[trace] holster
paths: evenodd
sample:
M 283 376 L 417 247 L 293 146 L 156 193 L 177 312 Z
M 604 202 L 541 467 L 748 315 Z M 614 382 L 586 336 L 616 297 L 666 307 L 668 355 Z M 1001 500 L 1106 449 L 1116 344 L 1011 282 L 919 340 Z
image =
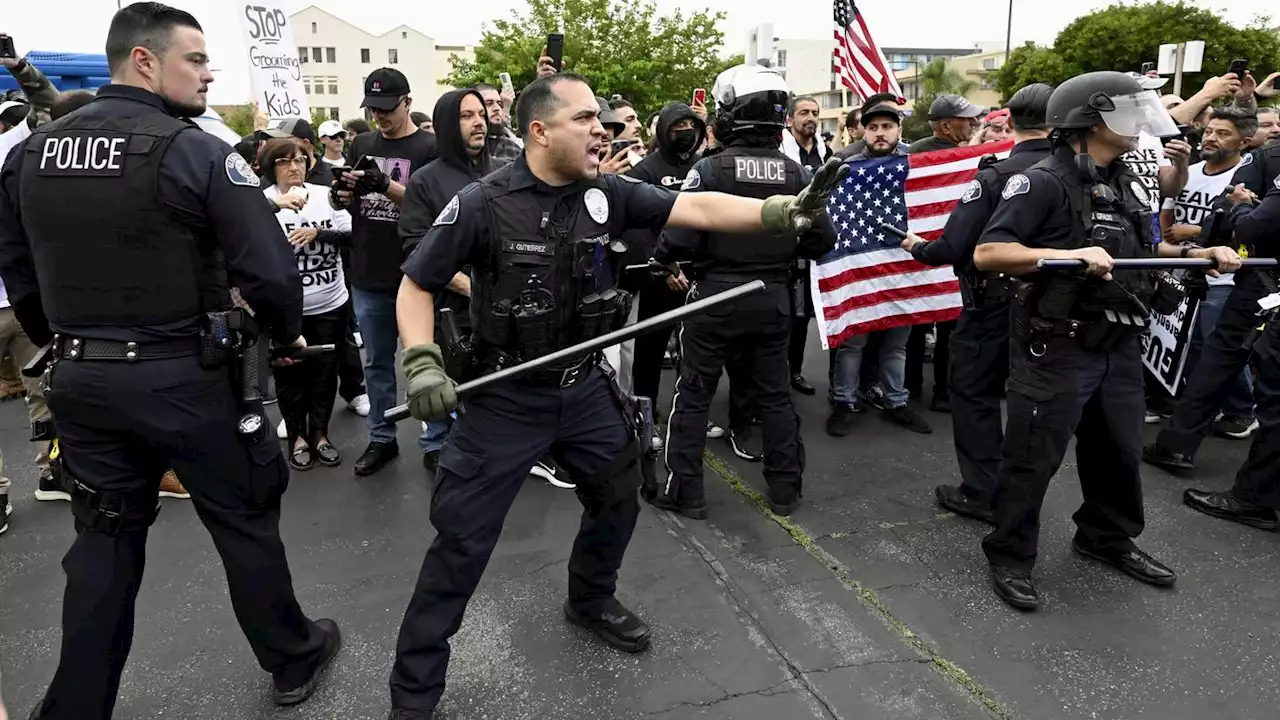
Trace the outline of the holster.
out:
M 237 341 L 231 328 L 233 322 L 232 315 L 245 313 L 242 309 L 234 309 L 228 311 L 208 312 L 201 317 L 199 325 L 199 365 L 206 370 L 215 370 L 227 366 L 234 354 Z
M 511 311 L 522 354 L 526 360 L 536 359 L 553 352 L 556 314 L 552 308 L 522 305 Z
M 455 381 L 461 383 L 475 379 L 479 374 L 478 362 L 470 339 L 463 336 L 459 328 L 456 315 L 452 309 L 442 308 L 439 312 L 443 355 L 446 374 Z

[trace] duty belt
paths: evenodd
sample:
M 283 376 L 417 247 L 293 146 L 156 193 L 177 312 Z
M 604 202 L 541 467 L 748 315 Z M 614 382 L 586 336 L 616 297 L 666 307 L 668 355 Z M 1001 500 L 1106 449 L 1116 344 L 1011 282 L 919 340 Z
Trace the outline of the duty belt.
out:
M 585 378 L 597 360 L 597 353 L 590 353 L 567 365 L 546 368 L 530 372 L 513 381 L 528 386 L 568 388 Z M 490 351 L 483 375 L 520 363 L 516 358 L 500 351 Z
M 791 278 L 787 271 L 759 273 L 752 274 L 746 273 L 730 273 L 712 272 L 698 278 L 699 281 L 709 282 L 732 283 L 737 284 L 750 282 L 758 279 L 768 283 L 789 283 Z
M 119 341 L 85 338 L 78 338 L 56 335 L 53 342 L 54 357 L 59 360 L 84 360 L 133 362 L 147 360 L 169 359 L 198 355 L 199 345 L 197 336 L 145 342 Z
M 984 282 L 984 296 L 987 301 L 998 300 L 1008 300 L 1014 298 L 1016 294 L 1016 289 L 1013 280 L 1007 276 L 1004 275 L 988 276 Z

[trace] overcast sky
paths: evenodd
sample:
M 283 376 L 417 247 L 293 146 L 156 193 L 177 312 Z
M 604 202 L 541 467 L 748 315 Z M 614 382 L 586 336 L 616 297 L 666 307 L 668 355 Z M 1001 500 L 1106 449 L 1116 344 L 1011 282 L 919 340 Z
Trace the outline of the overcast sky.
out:
M 865 0 L 859 5 L 877 42 L 884 47 L 965 47 L 981 41 L 1004 41 L 1009 0 Z M 471 44 L 478 41 L 484 21 L 508 16 L 513 8 L 527 5 L 523 0 L 477 0 L 468 4 L 441 0 L 317 0 L 283 0 L 285 9 L 299 9 L 313 3 L 370 32 L 380 33 L 405 23 L 436 39 L 439 44 Z M 20 52 L 35 50 L 100 53 L 117 0 L 0 0 L 6 9 L 0 15 L 0 31 L 12 35 Z M 726 51 L 742 52 L 748 30 L 773 16 L 776 37 L 826 39 L 831 33 L 831 0 L 655 0 L 661 11 L 709 9 L 725 11 Z M 211 100 L 219 105 L 243 102 L 249 96 L 247 72 L 226 61 L 243 56 L 238 10 L 245 4 L 236 0 L 169 0 L 170 4 L 190 10 L 204 26 L 218 79 L 211 89 Z M 1049 44 L 1061 28 L 1079 15 L 1113 3 L 1106 0 L 1053 1 L 1049 0 L 1014 0 L 1012 34 L 1015 45 L 1026 40 Z M 1271 0 L 1201 0 L 1200 5 L 1220 11 L 1224 18 L 1237 25 L 1247 24 Z M 457 11 L 460 7 L 472 12 L 468 15 Z

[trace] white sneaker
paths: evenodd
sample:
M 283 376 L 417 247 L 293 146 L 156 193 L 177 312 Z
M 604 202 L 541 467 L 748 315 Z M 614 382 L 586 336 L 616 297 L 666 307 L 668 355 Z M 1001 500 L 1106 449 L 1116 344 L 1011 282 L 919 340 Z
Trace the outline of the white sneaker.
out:
M 366 417 L 369 415 L 371 408 L 370 400 L 367 394 L 361 394 L 348 402 L 348 407 L 361 417 Z
M 721 427 L 710 422 L 707 423 L 706 438 L 709 439 L 718 439 L 724 437 L 724 431 Z
M 661 452 L 663 449 L 665 444 L 664 439 L 661 435 L 655 434 L 651 439 L 651 449 L 655 452 Z
M 1144 414 L 1144 424 L 1150 425 L 1159 424 L 1162 420 L 1162 416 L 1158 413 L 1148 410 Z
M 552 485 L 558 488 L 567 489 L 572 489 L 576 488 L 576 484 L 569 482 L 558 477 L 559 468 L 552 464 L 545 464 L 539 460 L 530 470 L 530 474 L 545 480 Z
M 355 346 L 359 349 L 364 347 L 361 334 L 360 332 L 354 332 L 353 335 Z
M 282 440 L 287 439 L 288 435 L 285 421 L 282 419 L 279 424 L 276 431 L 277 437 Z

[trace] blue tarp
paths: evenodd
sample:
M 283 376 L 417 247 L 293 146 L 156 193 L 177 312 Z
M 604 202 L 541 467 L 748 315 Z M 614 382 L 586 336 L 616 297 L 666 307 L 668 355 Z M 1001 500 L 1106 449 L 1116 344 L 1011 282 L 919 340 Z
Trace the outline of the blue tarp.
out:
M 107 62 L 105 54 L 66 53 L 43 51 L 32 51 L 25 56 L 27 60 L 41 70 L 59 90 L 80 89 L 95 89 L 110 82 Z M 18 88 L 16 81 L 11 75 L 0 70 L 0 92 Z

